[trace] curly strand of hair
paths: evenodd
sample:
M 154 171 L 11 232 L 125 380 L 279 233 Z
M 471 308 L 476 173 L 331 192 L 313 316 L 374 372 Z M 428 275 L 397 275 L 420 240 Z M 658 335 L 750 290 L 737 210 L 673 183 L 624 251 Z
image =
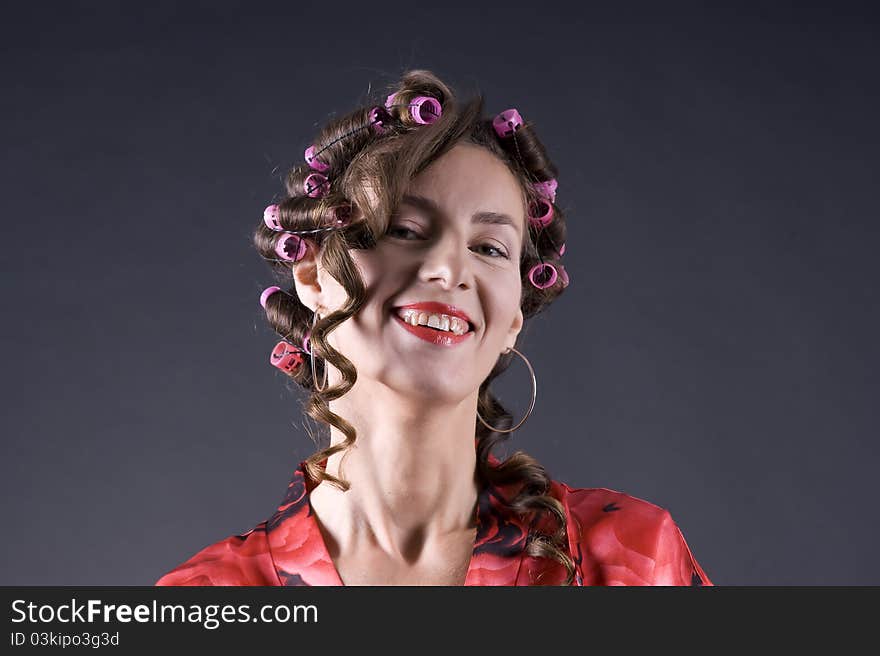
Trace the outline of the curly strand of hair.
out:
M 304 460 L 309 476 L 316 481 L 326 481 L 346 492 L 351 485 L 343 478 L 339 478 L 327 473 L 320 463 L 336 453 L 350 449 L 354 445 L 357 430 L 346 420 L 329 409 L 329 402 L 346 394 L 354 385 L 357 379 L 357 371 L 352 362 L 328 343 L 327 336 L 340 325 L 355 315 L 364 304 L 366 297 L 366 288 L 358 270 L 348 251 L 348 245 L 342 234 L 337 232 L 327 239 L 321 260 L 330 275 L 339 280 L 346 292 L 348 300 L 342 307 L 321 318 L 315 323 L 310 336 L 310 347 L 316 358 L 325 360 L 325 367 L 330 363 L 340 372 L 342 379 L 339 384 L 319 391 L 314 388 L 314 383 L 310 384 L 311 394 L 306 403 L 306 411 L 313 419 L 338 429 L 345 437 L 343 442 L 322 449 Z M 312 374 L 310 360 L 308 365 L 310 381 Z
M 531 525 L 525 547 L 529 556 L 556 560 L 561 563 L 568 574 L 563 585 L 570 586 L 575 576 L 574 563 L 567 550 L 567 534 L 565 513 L 561 503 L 547 493 L 550 489 L 551 479 L 544 467 L 536 459 L 519 450 L 494 467 L 488 462 L 489 455 L 496 445 L 507 440 L 510 434 L 491 431 L 481 424 L 478 430 L 477 465 L 481 478 L 493 486 L 520 486 L 519 492 L 510 499 L 502 499 L 498 501 Z M 498 423 L 510 423 L 510 415 L 489 390 L 485 389 L 480 395 L 481 414 L 490 425 L 502 428 Z M 539 531 L 538 526 L 547 514 L 558 527 L 549 536 Z

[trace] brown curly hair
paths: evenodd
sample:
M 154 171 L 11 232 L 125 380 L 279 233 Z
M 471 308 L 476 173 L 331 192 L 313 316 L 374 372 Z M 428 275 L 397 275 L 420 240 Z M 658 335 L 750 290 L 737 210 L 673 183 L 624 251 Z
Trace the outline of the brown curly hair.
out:
M 483 147 L 507 165 L 521 185 L 524 203 L 534 212 L 540 203 L 551 202 L 535 190 L 534 183 L 557 178 L 557 171 L 527 120 L 511 137 L 499 138 L 492 125 L 492 118 L 484 118 L 482 94 L 460 105 L 450 87 L 428 70 L 410 70 L 388 91 L 396 93 L 394 103 L 387 110 L 381 102 L 369 104 L 327 124 L 313 140 L 320 160 L 328 166 L 326 195 L 316 198 L 304 193 L 304 181 L 313 170 L 305 163 L 289 170 L 286 177 L 286 197 L 277 201 L 277 222 L 284 231 L 314 231 L 301 236 L 314 243 L 323 265 L 348 293 L 345 306 L 319 319 L 312 329 L 313 312 L 298 299 L 291 278 L 291 262 L 278 258 L 275 247 L 286 234 L 271 229 L 261 221 L 254 234 L 254 243 L 261 256 L 271 265 L 281 285 L 288 281 L 288 293 L 273 293 L 266 300 L 266 315 L 271 327 L 289 343 L 300 346 L 311 328 L 309 339 L 318 371 L 313 373 L 309 356 L 287 375 L 311 393 L 304 403 L 304 412 L 317 421 L 337 428 L 345 437 L 344 442 L 322 448 L 304 461 L 310 477 L 348 491 L 350 484 L 327 473 L 321 463 L 330 456 L 353 446 L 357 435 L 353 425 L 329 409 L 329 402 L 343 395 L 354 386 L 358 374 L 352 362 L 328 344 L 327 335 L 359 311 L 366 299 L 365 285 L 348 251 L 352 248 L 371 248 L 382 235 L 410 180 L 461 140 Z M 566 517 L 561 503 L 549 494 L 551 479 L 543 465 L 521 450 L 493 466 L 489 461 L 491 450 L 510 436 L 487 428 L 475 418 L 477 469 L 481 481 L 495 486 L 510 486 L 518 492 L 502 502 L 531 526 L 525 548 L 529 556 L 556 559 L 568 573 L 564 585 L 572 584 L 575 567 L 567 549 Z M 521 305 L 525 320 L 538 314 L 563 292 L 569 280 L 559 260 L 566 233 L 563 211 L 553 203 L 553 220 L 543 227 L 529 224 L 520 257 L 522 283 Z M 487 424 L 508 430 L 514 419 L 489 389 L 491 382 L 508 368 L 515 354 L 503 354 L 479 388 L 478 409 Z M 442 113 L 429 127 L 413 120 L 407 106 L 416 96 L 428 96 L 440 101 Z M 538 262 L 550 262 L 560 272 L 554 285 L 540 290 L 527 279 L 528 271 Z M 341 382 L 320 392 L 315 390 L 313 375 L 322 381 L 325 373 L 324 359 L 341 372 Z M 382 130 L 372 124 L 380 118 Z

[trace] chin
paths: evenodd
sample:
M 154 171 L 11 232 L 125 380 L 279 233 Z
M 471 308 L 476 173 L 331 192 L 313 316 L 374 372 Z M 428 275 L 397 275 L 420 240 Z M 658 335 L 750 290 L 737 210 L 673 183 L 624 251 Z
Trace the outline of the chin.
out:
M 389 386 L 403 396 L 422 399 L 428 404 L 441 402 L 456 403 L 461 401 L 475 391 L 462 385 L 463 381 L 460 378 L 456 380 L 448 379 L 444 381 L 437 379 L 435 374 L 426 374 L 421 371 L 413 371 L 410 376 L 402 374 L 394 376 L 395 380 Z

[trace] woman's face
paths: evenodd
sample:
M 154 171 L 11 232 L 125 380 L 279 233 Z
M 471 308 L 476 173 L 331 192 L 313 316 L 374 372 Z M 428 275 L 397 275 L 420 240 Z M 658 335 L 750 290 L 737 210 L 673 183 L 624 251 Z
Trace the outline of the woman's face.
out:
M 329 334 L 328 342 L 352 361 L 358 371 L 358 383 L 378 382 L 405 394 L 440 401 L 457 402 L 474 393 L 489 373 L 502 352 L 513 345 L 522 326 L 520 260 L 525 220 L 525 206 L 518 182 L 506 166 L 486 149 L 467 143 L 459 143 L 411 181 L 397 214 L 391 217 L 388 230 L 373 249 L 349 251 L 366 283 L 367 299 L 360 311 Z M 425 302 L 443 303 L 463 311 L 470 320 L 471 330 L 462 338 L 450 331 L 439 334 L 430 328 L 406 328 L 400 307 Z M 327 308 L 339 307 L 346 297 L 344 290 L 331 276 L 322 275 L 322 302 Z M 336 382 L 339 373 L 331 369 L 331 382 Z M 414 310 L 430 315 L 431 309 Z

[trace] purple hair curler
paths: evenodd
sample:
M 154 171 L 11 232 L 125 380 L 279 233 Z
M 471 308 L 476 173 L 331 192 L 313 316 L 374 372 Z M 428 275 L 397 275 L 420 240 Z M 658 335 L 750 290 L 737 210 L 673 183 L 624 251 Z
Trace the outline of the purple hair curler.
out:
M 280 287 L 274 286 L 270 286 L 264 290 L 261 294 L 260 299 L 260 303 L 263 308 L 266 309 L 266 303 L 269 296 L 278 291 L 282 291 Z
M 304 154 L 305 160 L 312 169 L 321 173 L 326 172 L 330 168 L 328 164 L 317 158 L 315 155 L 316 146 L 310 145 L 306 150 Z
M 335 208 L 333 212 L 335 219 L 335 225 L 342 227 L 349 225 L 351 221 L 353 213 L 353 208 L 349 205 L 342 205 Z
M 552 264 L 546 263 L 538 263 L 529 270 L 528 277 L 531 283 L 538 289 L 545 289 L 552 286 L 557 281 L 558 275 L 557 270 Z M 548 277 L 544 282 L 538 282 L 537 277 Z
M 274 231 L 281 231 L 282 228 L 278 220 L 279 216 L 279 209 L 277 204 L 271 204 L 264 209 L 263 219 L 266 226 Z
M 425 96 L 418 96 L 412 100 L 409 106 L 411 116 L 416 123 L 424 125 L 433 123 L 438 120 L 442 113 L 442 107 L 439 101 L 433 97 Z
M 292 234 L 288 235 L 284 235 L 276 242 L 275 250 L 281 259 L 289 261 L 297 262 L 303 258 L 307 250 L 307 242 L 298 235 Z
M 373 130 L 376 134 L 381 135 L 385 133 L 385 129 L 383 121 L 387 118 L 388 114 L 384 109 L 378 106 L 374 106 L 369 115 L 369 120 Z
M 516 130 L 520 129 L 523 124 L 523 120 L 520 114 L 515 108 L 505 110 L 493 118 L 493 127 L 499 137 L 504 138 L 513 135 Z
M 558 184 L 555 178 L 546 181 L 535 183 L 533 185 L 536 191 L 542 196 L 555 203 L 556 196 L 556 192 Z
M 313 198 L 318 198 L 326 195 L 329 190 L 329 182 L 326 176 L 320 173 L 314 172 L 316 173 L 311 173 L 305 178 L 303 186 L 305 194 Z
M 553 204 L 548 200 L 541 200 L 530 206 L 529 215 L 529 220 L 532 225 L 539 229 L 547 226 L 552 220 L 554 215 Z

